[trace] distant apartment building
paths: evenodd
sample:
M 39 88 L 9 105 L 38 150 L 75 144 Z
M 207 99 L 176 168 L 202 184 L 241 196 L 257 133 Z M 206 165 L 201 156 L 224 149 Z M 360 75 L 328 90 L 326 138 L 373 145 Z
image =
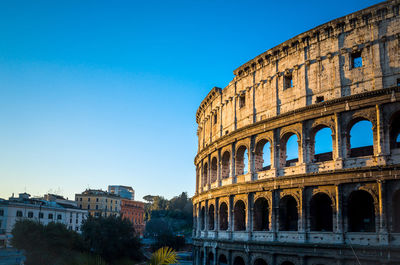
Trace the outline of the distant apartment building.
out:
M 133 188 L 129 186 L 115 185 L 109 185 L 108 188 L 108 192 L 114 194 L 118 195 L 122 198 L 130 200 L 134 200 L 135 192 Z
M 74 201 L 67 200 L 60 196 L 48 194 L 43 198 L 31 198 L 29 194 L 25 193 L 21 193 L 18 197 L 12 197 L 7 200 L 0 200 L 0 247 L 9 246 L 11 237 L 12 237 L 11 232 L 15 224 L 19 220 L 24 219 L 33 220 L 46 225 L 51 222 L 60 222 L 67 226 L 70 230 L 74 230 L 80 232 L 83 221 L 87 218 L 88 212 L 82 209 L 79 209 Z
M 125 219 L 127 219 L 132 223 L 136 233 L 142 237 L 145 229 L 144 214 L 144 203 L 142 202 L 125 199 L 121 199 L 121 217 Z
M 88 189 L 80 194 L 75 194 L 75 200 L 79 208 L 87 210 L 91 216 L 95 217 L 104 216 L 102 217 L 115 216 L 120 216 L 121 204 L 121 197 L 115 194 L 110 193 L 106 191 L 100 190 Z

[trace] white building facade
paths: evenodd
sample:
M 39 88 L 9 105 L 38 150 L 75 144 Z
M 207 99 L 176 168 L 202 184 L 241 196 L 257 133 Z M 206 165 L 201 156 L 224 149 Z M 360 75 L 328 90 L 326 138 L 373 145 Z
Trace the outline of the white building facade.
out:
M 0 200 L 0 247 L 9 246 L 12 235 L 11 233 L 14 226 L 17 221 L 22 219 L 26 219 L 39 222 L 40 223 L 46 225 L 51 222 L 56 222 L 63 223 L 68 229 L 76 231 L 80 233 L 82 224 L 87 217 L 88 213 L 86 210 L 79 209 L 76 205 L 67 200 L 61 201 L 49 201 L 41 199 L 30 198 L 30 194 L 23 193 L 17 198 L 11 198 L 8 200 Z

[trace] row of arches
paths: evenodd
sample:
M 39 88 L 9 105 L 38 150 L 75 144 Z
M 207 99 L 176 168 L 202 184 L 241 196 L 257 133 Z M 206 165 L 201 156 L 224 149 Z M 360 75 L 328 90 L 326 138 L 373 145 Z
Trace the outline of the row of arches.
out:
M 250 212 L 252 220 L 252 227 L 247 228 L 247 214 L 246 203 L 240 199 L 235 202 L 233 206 L 233 218 L 229 218 L 229 208 L 226 202 L 220 202 L 218 214 L 213 203 L 207 209 L 203 205 L 200 211 L 199 220 L 201 230 L 212 230 L 225 231 L 229 229 L 229 221 L 234 222 L 230 230 L 237 231 L 244 231 L 249 229 L 253 231 L 271 231 L 271 215 L 272 207 L 266 198 L 262 197 L 256 199 Z M 373 197 L 368 191 L 362 190 L 357 190 L 350 193 L 346 202 L 347 232 L 376 232 L 376 203 Z M 318 192 L 312 196 L 309 202 L 309 208 L 307 209 L 308 221 L 308 227 L 310 231 L 334 232 L 334 220 L 336 211 L 334 203 L 329 195 L 323 192 Z M 278 224 L 277 229 L 280 231 L 298 231 L 299 227 L 299 214 L 302 212 L 296 199 L 291 195 L 285 195 L 279 200 L 276 220 Z M 393 216 L 392 225 L 392 232 L 400 233 L 400 189 L 394 193 L 391 204 Z
M 305 161 L 300 162 L 323 162 L 335 159 L 334 153 L 336 137 L 335 136 L 337 128 L 330 124 L 321 123 L 311 128 L 310 134 L 307 139 L 301 139 L 301 134 L 295 130 L 289 130 L 280 136 L 279 143 L 274 143 L 273 139 L 268 137 L 258 139 L 254 146 L 253 150 L 249 151 L 250 146 L 243 144 L 236 146 L 234 152 L 234 156 L 232 156 L 233 150 L 225 149 L 221 154 L 220 158 L 214 155 L 208 161 L 208 158 L 203 160 L 202 166 L 196 169 L 201 172 L 201 183 L 203 187 L 209 183 L 214 183 L 218 180 L 219 170 L 221 179 L 232 177 L 234 170 L 234 175 L 238 176 L 252 172 L 257 172 L 271 169 L 272 167 L 283 168 L 293 166 L 300 161 L 300 157 L 304 157 Z M 347 127 L 344 132 L 345 157 L 361 157 L 374 155 L 374 142 L 376 142 L 377 135 L 376 121 L 371 122 L 370 118 L 359 116 L 349 121 Z M 400 148 L 400 112 L 396 112 L 390 119 L 388 138 L 390 148 L 395 149 Z
M 228 265 L 228 259 L 226 255 L 224 254 L 220 254 L 216 261 L 215 258 L 214 253 L 210 251 L 207 256 L 205 262 L 206 265 Z M 240 256 L 237 256 L 233 258 L 233 265 L 246 265 L 244 258 Z M 254 262 L 253 265 L 268 265 L 268 264 L 265 260 L 261 258 L 257 258 Z M 281 265 L 293 265 L 295 264 L 290 261 L 285 261 L 280 264 Z M 201 261 L 200 264 L 203 264 L 204 258 L 204 253 L 202 250 L 200 256 Z M 321 265 L 323 264 L 319 264 L 317 265 Z

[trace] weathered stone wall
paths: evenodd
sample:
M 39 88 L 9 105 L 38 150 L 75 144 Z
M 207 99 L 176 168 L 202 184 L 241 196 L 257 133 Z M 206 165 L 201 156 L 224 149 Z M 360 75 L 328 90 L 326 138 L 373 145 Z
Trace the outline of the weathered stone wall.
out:
M 223 89 L 214 88 L 202 103 L 197 111 L 196 120 L 199 125 L 199 147 L 201 151 L 217 139 L 238 129 L 275 116 L 284 113 L 315 104 L 318 97 L 323 97 L 324 102 L 347 96 L 380 89 L 396 85 L 400 69 L 399 41 L 400 23 L 398 16 L 398 2 L 390 1 L 332 21 L 301 34 L 263 53 L 234 71 L 235 77 L 233 81 Z M 352 67 L 351 58 L 355 52 L 360 52 L 363 60 L 363 66 L 358 68 Z M 287 76 L 291 76 L 293 81 L 293 87 L 285 88 L 284 81 Z M 242 94 L 245 98 L 245 107 L 239 107 L 239 99 Z M 216 113 L 218 122 L 214 123 L 213 117 Z
M 199 148 L 195 161 L 196 169 L 196 193 L 194 197 L 194 242 L 195 264 L 277 264 L 356 264 L 358 257 L 362 264 L 400 264 L 400 140 L 400 25 L 400 0 L 391 0 L 332 21 L 297 36 L 263 53 L 234 71 L 235 77 L 224 89 L 213 88 L 201 104 L 197 112 Z M 353 148 L 350 141 L 353 126 L 363 120 L 371 122 L 372 146 Z M 322 128 L 329 128 L 332 136 L 332 152 L 315 154 L 315 136 Z M 286 144 L 291 135 L 296 135 L 298 142 L 298 158 L 288 161 L 286 153 Z M 263 155 L 270 152 L 270 164 L 264 165 Z M 248 165 L 244 164 L 244 149 L 248 155 Z

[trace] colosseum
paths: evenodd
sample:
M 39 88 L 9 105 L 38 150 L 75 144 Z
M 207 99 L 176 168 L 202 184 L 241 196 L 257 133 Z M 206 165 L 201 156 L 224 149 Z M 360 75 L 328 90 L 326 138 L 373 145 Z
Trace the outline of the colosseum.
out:
M 194 210 L 193 246 L 194 264 L 265 265 L 295 265 L 400 264 L 400 27 L 400 0 L 394 0 L 381 3 L 329 22 L 297 36 L 265 52 L 236 69 L 234 79 L 223 89 L 214 87 L 201 103 L 196 115 L 198 142 L 198 152 L 195 158 L 196 174 L 196 192 L 193 198 Z M 295 150 L 289 153 L 288 146 L 294 144 Z M 364 140 L 364 145 L 355 144 Z M 322 140 L 321 135 L 329 135 Z

